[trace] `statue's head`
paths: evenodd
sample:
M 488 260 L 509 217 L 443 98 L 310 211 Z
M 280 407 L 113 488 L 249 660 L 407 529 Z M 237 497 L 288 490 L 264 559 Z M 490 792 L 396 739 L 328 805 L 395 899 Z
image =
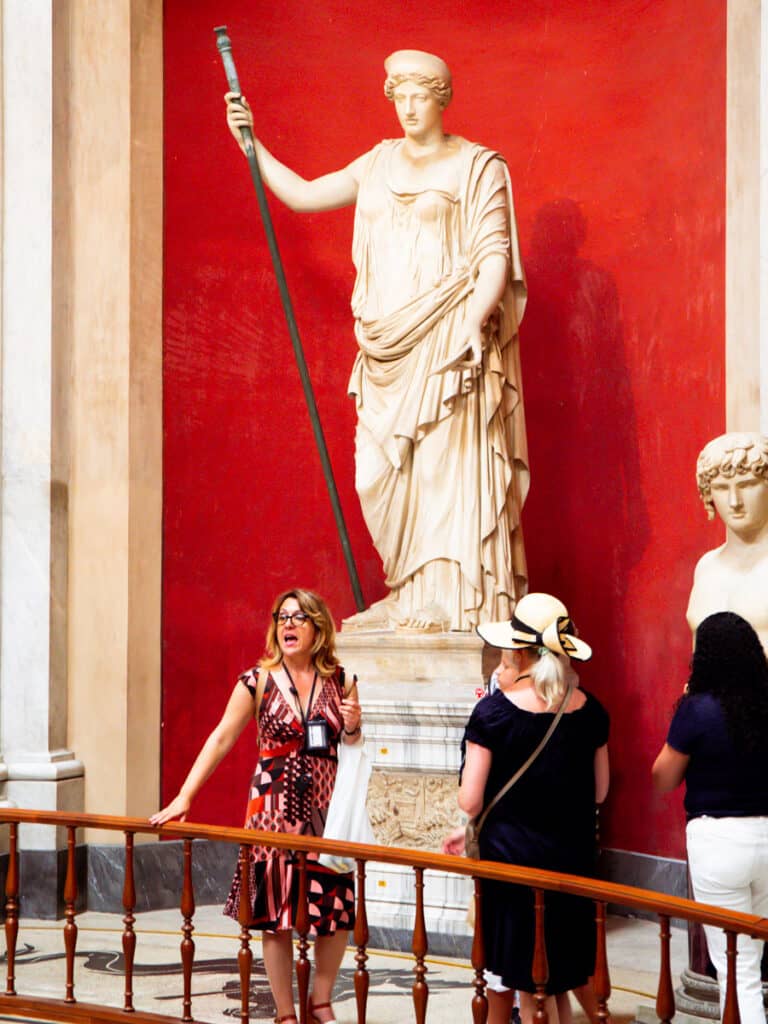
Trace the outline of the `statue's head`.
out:
M 384 86 L 386 98 L 394 102 L 396 87 L 405 82 L 413 82 L 423 87 L 432 93 L 441 110 L 446 108 L 452 97 L 452 82 L 450 70 L 442 59 L 432 54 L 417 50 L 398 50 L 388 56 L 383 64 L 387 75 Z
M 736 481 L 743 485 L 763 485 L 759 489 L 768 491 L 768 438 L 758 433 L 744 432 L 732 432 L 720 436 L 708 442 L 699 455 L 696 468 L 698 489 L 710 519 L 714 518 L 716 511 L 727 522 L 716 493 L 722 490 L 724 494 L 729 481 Z

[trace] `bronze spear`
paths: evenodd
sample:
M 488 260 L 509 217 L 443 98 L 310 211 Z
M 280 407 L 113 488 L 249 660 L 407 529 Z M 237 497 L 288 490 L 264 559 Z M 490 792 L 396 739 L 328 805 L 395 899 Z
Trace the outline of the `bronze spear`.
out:
M 306 402 L 328 492 L 358 612 L 364 610 L 365 604 L 334 477 L 329 455 L 301 342 L 263 183 L 251 131 L 249 127 L 242 127 L 241 132 L 276 278 Z M 231 42 L 227 34 L 227 26 L 219 26 L 214 29 L 217 47 L 221 56 L 230 92 L 241 95 L 240 84 L 232 55 Z

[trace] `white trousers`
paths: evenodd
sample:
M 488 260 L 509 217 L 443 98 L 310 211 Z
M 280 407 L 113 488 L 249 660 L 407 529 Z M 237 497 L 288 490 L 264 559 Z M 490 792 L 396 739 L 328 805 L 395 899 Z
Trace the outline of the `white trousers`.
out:
M 768 817 L 746 817 L 714 818 L 705 816 L 692 819 L 687 826 L 687 846 L 691 883 L 697 901 L 736 911 L 764 916 L 768 916 Z M 760 973 L 763 942 L 739 934 L 737 945 L 737 993 L 741 1024 L 766 1024 Z M 727 971 L 726 936 L 721 929 L 704 926 L 709 956 L 716 968 L 720 993 L 721 1014 L 724 1006 Z

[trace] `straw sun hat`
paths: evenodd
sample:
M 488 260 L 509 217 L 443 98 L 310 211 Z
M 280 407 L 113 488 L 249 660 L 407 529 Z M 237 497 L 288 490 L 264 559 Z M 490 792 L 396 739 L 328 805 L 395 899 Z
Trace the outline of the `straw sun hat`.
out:
M 478 625 L 477 632 L 490 646 L 506 649 L 515 649 L 542 646 L 557 654 L 564 654 L 571 658 L 582 661 L 590 660 L 592 653 L 591 647 L 575 636 L 575 629 L 564 604 L 552 595 L 541 593 L 530 593 L 518 601 L 512 619 Z

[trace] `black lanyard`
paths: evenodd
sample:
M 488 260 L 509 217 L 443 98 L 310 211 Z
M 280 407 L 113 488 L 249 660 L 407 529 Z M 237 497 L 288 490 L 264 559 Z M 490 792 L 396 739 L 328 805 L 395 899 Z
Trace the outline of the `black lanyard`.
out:
M 306 733 L 306 725 L 307 721 L 304 709 L 302 706 L 301 699 L 292 677 L 285 663 L 283 663 L 283 668 L 290 682 L 290 691 L 296 698 L 301 719 L 302 725 Z M 317 680 L 317 671 L 315 671 L 311 690 L 307 707 L 307 713 L 311 712 L 314 696 L 315 688 Z

